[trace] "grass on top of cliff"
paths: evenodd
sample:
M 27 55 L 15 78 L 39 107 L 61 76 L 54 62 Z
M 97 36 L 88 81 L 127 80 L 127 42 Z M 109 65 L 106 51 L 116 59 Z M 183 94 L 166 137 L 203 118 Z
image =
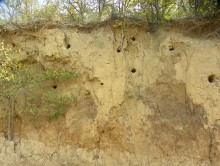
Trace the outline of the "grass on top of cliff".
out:
M 148 32 L 154 33 L 159 29 L 163 29 L 170 30 L 192 36 L 197 37 L 220 38 L 220 15 L 207 18 L 191 18 L 175 20 L 159 23 L 151 23 L 140 19 L 134 18 L 109 19 L 105 21 L 100 22 L 96 22 L 85 24 L 80 24 L 76 22 L 68 22 L 58 21 L 44 20 L 33 22 L 25 24 L 9 24 L 0 26 L 0 31 L 1 35 L 9 35 L 7 34 L 13 35 L 18 32 L 27 31 L 35 32 L 44 29 L 51 29 L 60 28 L 58 29 L 67 28 L 72 29 L 77 28 L 80 30 L 91 32 L 91 31 L 101 27 L 108 27 L 113 31 L 118 28 L 125 27 L 129 28 L 134 27 L 144 28 Z

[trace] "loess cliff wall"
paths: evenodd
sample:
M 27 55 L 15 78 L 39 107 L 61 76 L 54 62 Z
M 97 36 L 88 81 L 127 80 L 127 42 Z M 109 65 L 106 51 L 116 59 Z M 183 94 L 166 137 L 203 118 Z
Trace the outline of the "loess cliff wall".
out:
M 161 28 L 154 31 L 146 26 L 140 26 L 131 24 L 121 26 L 118 22 L 105 25 L 91 28 L 69 27 L 49 27 L 36 30 L 21 30 L 2 33 L 0 40 L 10 44 L 16 49 L 20 50 L 22 60 L 29 63 L 38 63 L 45 67 L 62 67 L 66 69 L 79 71 L 80 77 L 76 80 L 70 82 L 61 90 L 65 93 L 71 93 L 77 96 L 77 103 L 68 108 L 65 113 L 54 120 L 50 121 L 43 117 L 20 114 L 14 121 L 14 141 L 7 141 L 4 136 L 6 120 L 1 117 L 0 156 L 0 165 L 72 165 L 106 166 L 117 165 L 128 165 L 132 166 L 149 165 L 219 165 L 220 159 L 220 41 L 216 39 L 199 38 L 187 36 L 168 28 Z M 59 89 L 59 82 L 56 88 Z

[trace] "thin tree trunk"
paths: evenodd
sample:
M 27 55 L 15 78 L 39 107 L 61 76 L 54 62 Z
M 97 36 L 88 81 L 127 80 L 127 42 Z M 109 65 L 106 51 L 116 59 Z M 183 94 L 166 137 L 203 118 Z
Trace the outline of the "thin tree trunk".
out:
M 14 107 L 14 103 L 10 97 L 9 100 L 9 109 L 7 115 L 7 139 L 10 141 L 12 141 L 13 137 L 13 119 Z

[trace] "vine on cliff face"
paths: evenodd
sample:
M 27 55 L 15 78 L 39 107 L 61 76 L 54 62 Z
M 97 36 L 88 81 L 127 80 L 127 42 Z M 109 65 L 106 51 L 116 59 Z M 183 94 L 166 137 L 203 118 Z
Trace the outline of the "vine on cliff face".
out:
M 59 82 L 61 86 L 69 80 L 75 79 L 79 77 L 79 73 L 73 71 L 69 71 L 62 69 L 39 69 L 39 64 L 25 64 L 19 61 L 19 51 L 15 51 L 9 46 L 5 46 L 5 44 L 1 42 L 0 51 L 0 86 L 1 84 L 0 93 L 0 112 L 7 112 L 7 139 L 12 140 L 13 132 L 13 117 L 15 113 L 31 113 L 34 115 L 42 113 L 46 115 L 51 120 L 55 118 L 64 113 L 66 108 L 78 98 L 72 95 L 65 95 L 58 86 L 53 84 L 53 86 L 57 88 L 51 88 L 51 86 L 44 86 L 50 82 L 54 83 Z

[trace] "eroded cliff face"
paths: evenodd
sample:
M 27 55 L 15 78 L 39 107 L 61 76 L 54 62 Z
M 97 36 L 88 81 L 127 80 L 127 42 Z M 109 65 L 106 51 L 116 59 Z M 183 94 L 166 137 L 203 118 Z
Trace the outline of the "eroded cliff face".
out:
M 111 25 L 107 25 L 97 28 L 90 29 L 82 28 L 43 28 L 37 31 L 23 30 L 13 33 L 2 34 L 1 40 L 11 44 L 17 49 L 21 50 L 22 60 L 30 62 L 37 62 L 46 67 L 61 67 L 71 70 L 76 70 L 80 72 L 80 77 L 76 80 L 69 83 L 62 91 L 66 93 L 72 93 L 78 97 L 77 103 L 72 105 L 65 113 L 56 120 L 50 121 L 43 117 L 33 117 L 22 115 L 15 120 L 14 142 L 5 141 L 3 133 L 0 140 L 0 165 L 108 165 L 203 165 L 219 165 L 220 161 L 220 70 L 220 41 L 194 38 L 187 37 L 179 33 L 175 33 L 170 30 L 160 29 L 153 33 L 146 28 L 133 25 L 126 26 L 122 29 Z M 3 126 L 1 132 L 5 131 Z M 1 123 L 4 124 L 4 118 Z

